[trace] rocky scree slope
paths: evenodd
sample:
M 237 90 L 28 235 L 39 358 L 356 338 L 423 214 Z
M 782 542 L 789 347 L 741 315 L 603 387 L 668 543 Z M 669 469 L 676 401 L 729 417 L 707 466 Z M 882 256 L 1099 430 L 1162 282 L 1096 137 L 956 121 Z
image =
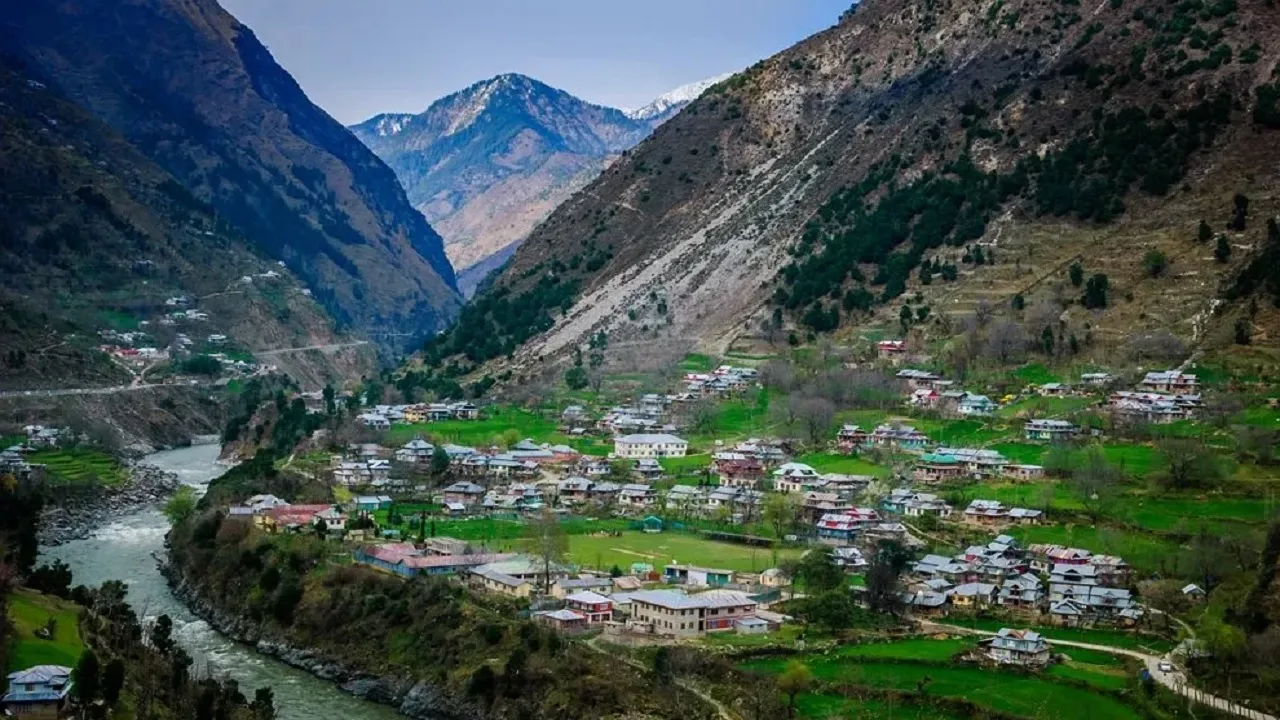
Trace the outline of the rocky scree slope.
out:
M 180 331 L 189 334 L 199 351 L 207 334 L 225 334 L 234 346 L 249 351 L 344 342 L 323 309 L 301 292 L 297 280 L 228 224 L 215 219 L 214 210 L 136 150 L 117 133 L 58 93 L 44 76 L 11 57 L 0 58 L 0 162 L 6 170 L 0 174 L 0 270 L 8 280 L 0 294 L 0 387 L 6 390 L 124 384 L 133 377 L 96 350 L 99 329 L 144 330 L 149 345 L 168 348 Z M 341 358 L 305 355 L 287 359 L 300 378 L 336 377 L 373 367 L 369 356 L 349 368 Z M 172 310 L 166 300 L 182 296 L 210 315 L 206 321 L 166 327 L 154 322 Z M 277 279 L 244 283 L 241 278 L 275 272 Z M 145 317 L 152 321 L 144 328 L 137 324 Z
M 397 173 L 411 201 L 444 236 L 448 255 L 461 274 L 497 255 L 509 255 L 516 245 L 559 204 L 593 179 L 623 151 L 632 147 L 692 99 L 701 87 L 696 85 L 631 114 L 590 103 L 527 76 L 505 73 L 438 100 L 421 114 L 380 114 L 350 129 Z
M 5 43 L 73 100 L 107 123 L 261 248 L 270 258 L 282 260 L 312 288 L 317 298 L 341 325 L 368 333 L 390 345 L 406 336 L 419 337 L 446 325 L 455 315 L 460 299 L 439 237 L 407 201 L 392 172 L 343 127 L 308 100 L 294 80 L 274 60 L 252 32 L 210 0 L 85 0 L 8 4 L 0 17 Z
M 566 355 L 599 330 L 652 347 L 683 345 L 722 350 L 741 334 L 783 322 L 822 332 L 864 322 L 877 313 L 895 319 L 905 292 L 948 302 L 934 316 L 967 310 L 983 299 L 1007 301 L 1018 292 L 1058 291 L 1070 306 L 1081 290 L 1064 286 L 1072 258 L 1113 275 L 1112 295 L 1136 298 L 1087 311 L 1089 323 L 1120 335 L 1146 327 L 1169 327 L 1191 337 L 1194 322 L 1265 242 L 1265 220 L 1276 212 L 1277 103 L 1280 15 L 1264 0 L 1111 1 L 1086 4 L 1065 0 L 997 0 L 989 2 L 866 0 L 826 30 L 712 88 L 562 206 L 523 243 L 491 292 L 470 305 L 454 331 L 426 346 L 428 364 L 460 353 L 477 364 L 512 354 L 517 371 Z M 1213 243 L 1197 244 L 1197 225 L 1202 218 L 1234 248 L 1224 263 L 1215 261 Z M 1151 249 L 1172 257 L 1172 273 L 1144 281 L 1143 257 Z M 996 248 L 996 267 L 961 263 L 979 243 Z M 1251 199 L 1245 230 L 1234 230 L 1233 193 Z

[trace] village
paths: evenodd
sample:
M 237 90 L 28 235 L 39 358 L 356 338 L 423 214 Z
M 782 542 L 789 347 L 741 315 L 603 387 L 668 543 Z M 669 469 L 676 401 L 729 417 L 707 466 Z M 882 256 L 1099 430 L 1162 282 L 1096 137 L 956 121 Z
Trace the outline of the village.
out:
M 534 619 L 562 631 L 663 642 L 721 634 L 758 635 L 778 633 L 794 620 L 780 609 L 785 601 L 804 596 L 806 581 L 796 566 L 814 555 L 839 568 L 854 599 L 866 593 L 864 571 L 885 545 L 904 548 L 914 557 L 898 579 L 901 612 L 920 621 L 980 616 L 1009 623 L 989 645 L 991 662 L 1042 665 L 1047 655 L 1043 639 L 1018 627 L 1100 628 L 1151 633 L 1154 616 L 1134 592 L 1137 576 L 1128 561 L 1101 548 L 1019 540 L 1012 535 L 1050 523 L 1043 509 L 983 496 L 982 486 L 1034 487 L 1047 481 L 1044 465 L 1016 461 L 989 447 L 945 445 L 911 423 L 911 417 L 991 418 L 1006 404 L 1045 398 L 1080 397 L 1118 423 L 1165 423 L 1192 417 L 1201 403 L 1196 375 L 1176 371 L 1147 373 L 1128 391 L 1106 372 L 1083 373 L 1074 385 L 1049 381 L 997 402 L 923 369 L 899 368 L 897 341 L 877 344 L 877 363 L 891 367 L 904 413 L 877 425 L 837 424 L 818 455 L 795 436 L 692 442 L 683 436 L 695 405 L 762 392 L 758 368 L 727 365 L 683 374 L 672 394 L 644 393 L 619 406 L 563 405 L 554 428 L 560 442 L 527 437 L 501 447 L 428 440 L 436 427 L 484 423 L 494 410 L 465 401 L 366 406 L 356 418 L 363 427 L 388 436 L 414 434 L 399 445 L 365 441 L 330 454 L 312 453 L 308 472 L 326 478 L 343 502 L 299 505 L 270 495 L 252 497 L 227 512 L 267 533 L 319 533 L 346 547 L 352 563 L 403 577 L 446 576 L 478 592 L 526 602 Z M 1060 417 L 1018 417 L 1016 439 L 1021 446 L 1064 449 L 1102 434 Z M 569 528 L 562 550 L 539 556 L 523 538 L 548 521 Z M 872 470 L 864 473 L 821 470 L 803 460 L 847 458 Z M 1204 591 L 1190 583 L 1181 589 L 1188 602 L 1198 602 Z M 971 498 L 957 504 L 955 487 L 968 487 Z M 986 536 L 980 543 L 958 544 L 959 539 Z M 588 443 L 607 452 L 578 450 Z

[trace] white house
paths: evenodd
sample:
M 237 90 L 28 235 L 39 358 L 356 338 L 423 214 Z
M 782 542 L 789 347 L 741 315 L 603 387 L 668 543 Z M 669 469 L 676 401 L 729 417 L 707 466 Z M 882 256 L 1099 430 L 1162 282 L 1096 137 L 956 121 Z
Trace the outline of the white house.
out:
M 684 457 L 688 449 L 688 441 L 670 434 L 662 433 L 649 434 L 645 433 L 627 435 L 615 438 L 615 447 L 614 454 L 620 458 L 641 458 Z

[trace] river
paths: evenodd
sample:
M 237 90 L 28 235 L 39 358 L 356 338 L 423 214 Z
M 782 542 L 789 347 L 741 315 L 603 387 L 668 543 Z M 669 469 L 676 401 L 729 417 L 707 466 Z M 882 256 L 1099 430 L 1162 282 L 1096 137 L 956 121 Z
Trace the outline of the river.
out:
M 42 560 L 61 559 L 70 565 L 76 584 L 97 585 L 112 578 L 127 582 L 130 602 L 142 618 L 167 614 L 173 619 L 176 639 L 195 660 L 195 670 L 235 679 L 248 697 L 258 687 L 271 686 L 280 720 L 388 720 L 401 717 L 388 707 L 358 699 L 340 691 L 337 687 L 256 652 L 253 648 L 235 642 L 221 635 L 195 616 L 172 595 L 151 554 L 161 552 L 168 522 L 158 508 L 149 508 L 121 518 L 94 533 L 91 537 L 42 550 Z M 227 468 L 217 463 L 218 445 L 201 445 L 153 454 L 146 459 L 150 464 L 177 474 L 182 482 L 200 489 Z

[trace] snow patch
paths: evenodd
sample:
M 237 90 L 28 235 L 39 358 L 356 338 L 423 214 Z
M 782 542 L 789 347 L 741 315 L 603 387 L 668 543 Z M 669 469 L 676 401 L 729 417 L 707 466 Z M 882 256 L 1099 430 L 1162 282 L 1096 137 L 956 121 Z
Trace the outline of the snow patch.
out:
M 732 72 L 710 78 L 678 87 L 656 98 L 647 104 L 637 109 L 625 109 L 621 111 L 628 117 L 638 120 L 645 120 L 662 115 L 674 107 L 687 104 L 696 99 L 710 87 L 732 76 Z

